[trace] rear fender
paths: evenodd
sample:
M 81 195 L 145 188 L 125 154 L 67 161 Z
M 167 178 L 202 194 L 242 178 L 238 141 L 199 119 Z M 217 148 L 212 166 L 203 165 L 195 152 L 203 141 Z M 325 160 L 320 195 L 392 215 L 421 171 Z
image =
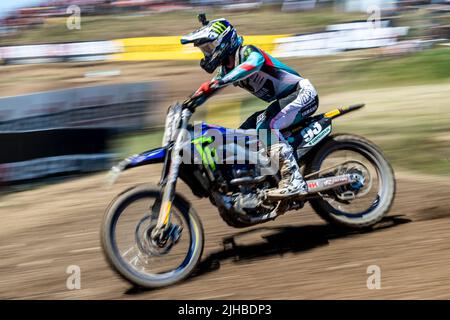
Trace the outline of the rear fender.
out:
M 332 120 L 346 114 L 360 109 L 366 105 L 361 103 L 332 110 L 326 113 L 310 118 L 309 127 L 303 128 L 298 139 L 298 143 L 294 145 L 299 162 L 303 164 L 308 163 L 316 152 L 309 152 L 312 150 L 317 150 L 335 136 L 331 134 L 332 130 Z M 314 127 L 317 122 L 320 126 L 320 130 Z M 309 138 L 310 139 L 305 141 L 305 138 Z
M 312 159 L 316 153 L 321 147 L 335 136 L 334 134 L 328 134 L 320 141 L 315 145 L 311 147 L 307 148 L 300 148 L 296 149 L 296 153 L 299 164 L 302 166 L 309 163 Z

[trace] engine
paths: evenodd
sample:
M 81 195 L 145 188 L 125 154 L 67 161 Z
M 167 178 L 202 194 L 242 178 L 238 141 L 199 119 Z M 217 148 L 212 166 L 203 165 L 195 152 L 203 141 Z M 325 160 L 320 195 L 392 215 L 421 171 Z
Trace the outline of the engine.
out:
M 263 204 L 264 196 L 261 191 L 269 187 L 269 183 L 264 181 L 259 177 L 255 166 L 245 165 L 234 165 L 231 174 L 232 178 L 229 183 L 232 187 L 233 194 L 231 196 L 234 209 L 243 214 L 247 214 L 260 211 L 260 206 Z

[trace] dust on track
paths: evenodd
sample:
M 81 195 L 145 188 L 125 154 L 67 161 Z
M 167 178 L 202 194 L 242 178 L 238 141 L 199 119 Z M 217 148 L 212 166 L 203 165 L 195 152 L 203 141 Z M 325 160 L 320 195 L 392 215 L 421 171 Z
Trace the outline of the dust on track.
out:
M 0 200 L 0 297 L 8 299 L 250 299 L 298 299 L 389 298 L 393 299 L 426 298 L 450 299 L 450 232 L 450 183 L 406 175 L 399 175 L 396 201 L 388 217 L 372 232 L 356 233 L 342 233 L 331 228 L 318 218 L 307 205 L 302 211 L 289 213 L 273 222 L 250 228 L 251 232 L 230 228 L 220 218 L 214 207 L 206 200 L 196 199 L 183 184 L 179 184 L 179 190 L 190 199 L 202 218 L 206 235 L 205 250 L 200 268 L 194 276 L 178 285 L 157 290 L 141 291 L 119 278 L 107 265 L 100 248 L 99 231 L 104 210 L 115 194 L 136 184 L 158 180 L 160 166 L 138 168 L 125 173 L 117 185 L 110 189 L 104 188 L 104 173 L 75 180 L 2 196 Z M 81 290 L 66 290 L 66 267 L 77 264 L 81 269 Z M 381 267 L 381 290 L 367 290 L 367 268 L 370 264 Z M 237 246 L 224 248 L 222 242 L 226 237 L 234 237 Z

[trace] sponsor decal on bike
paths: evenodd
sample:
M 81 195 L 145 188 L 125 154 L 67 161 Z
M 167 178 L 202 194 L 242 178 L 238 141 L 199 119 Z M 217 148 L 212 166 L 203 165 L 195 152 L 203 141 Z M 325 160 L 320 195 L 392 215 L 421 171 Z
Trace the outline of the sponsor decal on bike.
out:
M 318 122 L 316 122 L 307 127 L 308 128 L 303 129 L 301 133 L 304 141 L 307 142 L 311 141 L 316 135 L 322 131 L 322 125 Z
M 325 117 L 328 118 L 332 118 L 340 114 L 342 112 L 338 109 L 336 109 L 331 111 L 330 111 L 324 114 Z
M 203 136 L 192 140 L 193 145 L 194 144 L 197 151 L 200 155 L 202 159 L 203 164 L 207 166 L 209 165 L 213 171 L 215 170 L 216 166 L 217 156 L 216 152 L 216 148 L 208 146 L 213 142 L 213 137 L 210 136 L 206 137 Z
M 257 124 L 259 124 L 265 120 L 266 118 L 266 114 L 267 113 L 263 112 L 257 116 L 257 121 L 256 119 Z
M 331 126 L 327 126 L 324 130 L 322 126 L 319 122 L 315 122 L 306 128 L 302 130 L 301 134 L 302 134 L 303 139 L 306 144 L 302 147 L 309 147 L 313 146 L 319 142 L 326 136 L 331 132 Z
M 314 189 L 318 187 L 318 183 L 316 182 L 309 182 L 308 184 L 308 188 L 310 189 Z
M 324 179 L 323 185 L 325 186 L 329 186 L 340 183 L 348 182 L 348 180 L 347 176 L 338 176 L 340 177 L 335 177 L 325 180 Z

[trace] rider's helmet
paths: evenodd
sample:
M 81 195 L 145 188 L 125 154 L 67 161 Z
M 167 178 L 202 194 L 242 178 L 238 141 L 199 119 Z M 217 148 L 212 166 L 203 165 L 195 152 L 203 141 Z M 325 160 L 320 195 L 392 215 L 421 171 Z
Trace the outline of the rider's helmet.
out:
M 217 67 L 223 63 L 225 59 L 234 54 L 243 41 L 242 37 L 237 35 L 235 28 L 224 18 L 214 20 L 210 22 L 206 20 L 205 16 L 200 15 L 200 20 L 203 24 L 203 27 L 181 38 L 181 44 L 186 45 L 184 44 L 192 43 L 202 51 L 204 55 L 200 62 L 200 66 L 209 73 L 212 73 Z

